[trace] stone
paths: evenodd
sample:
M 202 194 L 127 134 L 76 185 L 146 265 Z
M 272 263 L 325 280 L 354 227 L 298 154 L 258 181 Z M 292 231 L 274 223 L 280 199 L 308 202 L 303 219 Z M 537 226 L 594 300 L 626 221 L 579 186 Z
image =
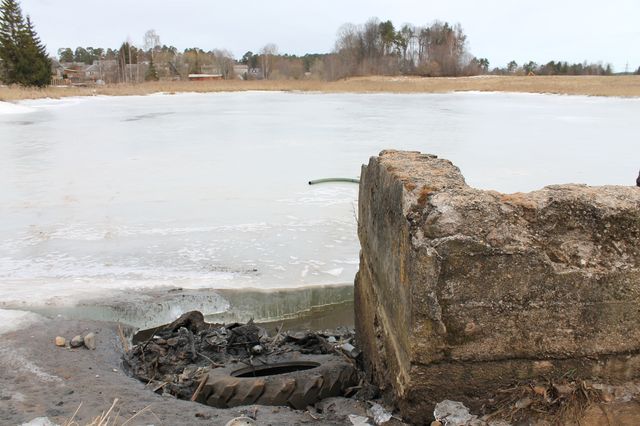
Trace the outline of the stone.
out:
M 92 332 L 84 336 L 83 340 L 84 346 L 91 350 L 95 350 L 96 348 L 96 343 L 95 334 Z
M 345 343 L 339 346 L 341 350 L 352 358 L 356 358 L 360 355 L 361 351 L 351 344 L 349 343 Z
M 370 409 L 370 414 L 374 421 L 375 425 L 382 425 L 388 422 L 392 417 L 392 413 L 388 411 L 383 407 L 379 404 L 373 403 Z
M 514 405 L 516 409 L 523 409 L 529 407 L 533 402 L 534 401 L 530 398 L 528 396 L 517 401 Z
M 467 407 L 462 404 L 461 402 L 448 400 L 441 401 L 435 406 L 433 414 L 436 420 L 440 422 L 445 426 L 463 426 L 480 425 L 480 421 L 477 418 L 477 416 L 471 415 Z
M 66 340 L 64 337 L 60 336 L 56 336 L 55 341 L 55 345 L 60 347 L 64 347 L 66 344 Z
M 28 422 L 20 424 L 22 425 L 20 426 L 58 426 L 57 424 L 53 422 L 47 417 L 37 417 L 39 418 L 35 418 Z
M 253 419 L 248 417 L 243 416 L 241 417 L 233 418 L 226 423 L 225 426 L 248 426 L 254 425 L 258 424 Z
M 556 380 L 568 371 L 575 371 L 575 379 L 592 377 L 607 380 L 631 380 L 640 373 L 640 239 L 640 191 L 635 187 L 614 186 L 592 187 L 576 184 L 554 185 L 528 193 L 505 194 L 468 187 L 459 169 L 447 160 L 416 152 L 384 151 L 362 168 L 359 191 L 358 232 L 361 245 L 360 267 L 355 280 L 355 314 L 358 343 L 368 375 L 396 398 L 402 417 L 417 423 L 428 423 L 436 403 L 445 399 L 457 400 L 473 410 L 491 406 L 496 390 L 540 376 Z
M 186 328 L 193 333 L 196 334 L 201 331 L 205 330 L 209 327 L 204 320 L 204 317 L 202 313 L 198 311 L 191 311 L 182 315 L 172 323 L 164 327 L 165 330 L 178 331 L 182 327 Z
M 349 420 L 353 426 L 371 426 L 371 425 L 368 421 L 368 417 L 351 414 L 347 416 Z
M 565 397 L 566 397 L 576 391 L 576 387 L 571 385 L 565 384 L 554 384 L 553 387 L 556 392 L 557 392 L 558 396 Z
M 83 337 L 79 335 L 75 335 L 70 342 L 70 346 L 74 348 L 76 348 L 82 346 L 84 342 Z

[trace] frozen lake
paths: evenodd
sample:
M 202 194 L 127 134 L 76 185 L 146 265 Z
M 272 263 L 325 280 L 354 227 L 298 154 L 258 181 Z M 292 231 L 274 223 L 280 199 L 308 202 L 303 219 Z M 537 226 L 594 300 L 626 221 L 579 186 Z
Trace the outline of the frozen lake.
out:
M 633 184 L 640 165 L 640 100 L 520 94 L 322 94 L 249 92 L 239 93 L 159 95 L 140 97 L 103 97 L 32 101 L 0 106 L 0 307 L 70 302 L 116 289 L 147 289 L 170 286 L 186 288 L 267 289 L 351 283 L 358 266 L 358 244 L 355 219 L 357 184 L 306 185 L 310 179 L 329 177 L 358 177 L 363 163 L 383 149 L 417 150 L 449 159 L 459 166 L 470 185 L 504 192 L 527 191 L 552 183 Z

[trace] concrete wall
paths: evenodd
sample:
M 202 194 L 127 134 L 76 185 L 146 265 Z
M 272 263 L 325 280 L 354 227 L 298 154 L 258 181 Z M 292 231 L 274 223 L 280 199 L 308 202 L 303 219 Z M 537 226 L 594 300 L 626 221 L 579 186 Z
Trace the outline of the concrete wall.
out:
M 459 400 L 474 408 L 491 403 L 491 392 L 528 378 L 561 376 L 570 370 L 581 376 L 608 379 L 630 379 L 640 372 L 640 227 L 640 189 L 635 187 L 567 185 L 550 186 L 532 193 L 505 194 L 468 187 L 458 168 L 449 161 L 415 152 L 384 151 L 362 168 L 359 198 L 359 234 L 362 250 L 355 290 L 356 326 L 369 374 L 380 385 L 394 395 L 403 414 L 418 423 L 429 416 L 434 404 L 446 398 Z

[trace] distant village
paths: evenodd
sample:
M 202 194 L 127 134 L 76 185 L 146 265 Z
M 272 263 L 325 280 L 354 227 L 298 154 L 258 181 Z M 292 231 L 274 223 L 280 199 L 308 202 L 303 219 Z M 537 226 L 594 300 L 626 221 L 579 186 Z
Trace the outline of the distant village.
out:
M 149 80 L 150 61 L 121 65 L 118 60 L 99 59 L 89 65 L 82 62 L 62 62 L 55 58 L 51 58 L 52 70 L 52 85 L 67 85 L 76 86 L 99 85 L 121 83 L 140 83 Z M 221 80 L 225 77 L 218 65 L 202 65 L 197 73 L 190 72 L 190 67 L 187 63 L 177 66 L 170 62 L 154 64 L 157 74 L 157 79 L 173 81 L 180 80 L 200 81 L 211 80 Z M 235 64 L 233 68 L 233 75 L 225 78 L 250 79 L 261 79 L 263 74 L 261 68 L 251 68 L 247 65 Z
M 127 40 L 118 49 L 83 47 L 58 49 L 57 57 L 47 58 L 45 49 L 32 28 L 28 26 L 35 49 L 17 49 L 26 57 L 15 61 L 9 53 L 14 52 L 16 48 L 1 49 L 0 62 L 0 80 L 6 84 L 20 84 L 28 86 L 89 86 L 113 84 L 135 84 L 147 81 L 201 81 L 239 79 L 244 80 L 299 80 L 308 79 L 333 81 L 354 76 L 381 75 L 389 76 L 454 77 L 488 74 L 501 75 L 613 75 L 611 64 L 593 63 L 569 63 L 565 61 L 551 61 L 545 64 L 538 64 L 532 61 L 520 64 L 512 61 L 505 66 L 491 69 L 488 59 L 476 57 L 469 52 L 467 38 L 461 26 L 435 21 L 429 26 L 419 27 L 406 24 L 397 30 L 391 21 L 383 21 L 373 18 L 361 25 L 346 24 L 341 27 L 333 52 L 321 54 L 311 53 L 300 56 L 279 53 L 276 45 L 269 43 L 255 53 L 248 51 L 239 60 L 225 49 L 204 50 L 199 48 L 188 48 L 181 52 L 176 47 L 160 44 L 160 38 L 152 29 L 145 33 L 143 47 L 137 47 Z

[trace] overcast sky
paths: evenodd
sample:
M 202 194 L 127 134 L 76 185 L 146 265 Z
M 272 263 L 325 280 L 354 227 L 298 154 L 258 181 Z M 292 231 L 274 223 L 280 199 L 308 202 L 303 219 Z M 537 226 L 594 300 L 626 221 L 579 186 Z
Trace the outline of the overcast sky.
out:
M 58 48 L 84 46 L 117 48 L 128 37 L 135 45 L 141 45 L 145 30 L 155 29 L 164 44 L 173 45 L 180 49 L 197 46 L 204 49 L 227 48 L 238 58 L 249 50 L 256 52 L 266 43 L 275 43 L 281 53 L 301 54 L 330 52 L 333 48 L 338 28 L 346 22 L 363 23 L 369 18 L 391 19 L 397 28 L 405 23 L 424 25 L 436 19 L 461 24 L 468 37 L 470 52 L 478 57 L 488 57 L 492 66 L 503 66 L 512 59 L 521 64 L 529 59 L 542 64 L 552 60 L 582 61 L 611 63 L 616 71 L 635 70 L 640 66 L 640 1 L 636 0 L 438 0 L 329 0 L 315 1 L 271 0 L 249 0 L 216 2 L 203 0 L 164 1 L 160 0 L 123 0 L 68 2 L 57 0 L 22 0 L 23 13 L 31 15 L 37 31 L 51 53 L 56 53 Z

